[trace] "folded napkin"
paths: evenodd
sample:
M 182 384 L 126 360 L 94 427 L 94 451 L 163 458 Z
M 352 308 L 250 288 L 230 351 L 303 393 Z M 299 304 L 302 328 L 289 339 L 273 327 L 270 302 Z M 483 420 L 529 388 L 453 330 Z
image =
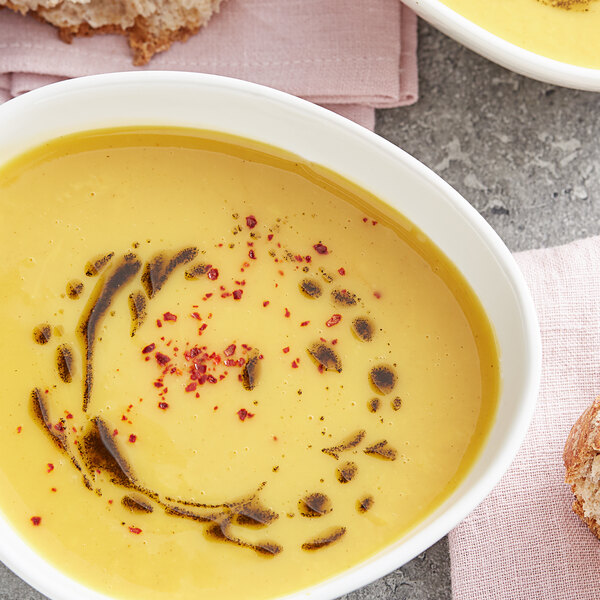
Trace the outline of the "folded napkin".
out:
M 205 29 L 185 43 L 175 43 L 169 51 L 155 56 L 146 67 L 132 67 L 130 50 L 123 37 L 114 35 L 75 39 L 70 46 L 59 40 L 55 29 L 30 17 L 23 17 L 8 10 L 0 10 L 0 102 L 42 85 L 71 77 L 117 71 L 148 69 L 190 71 L 225 75 L 264 84 L 324 105 L 369 127 L 374 127 L 374 108 L 401 106 L 413 103 L 417 98 L 416 16 L 396 0 L 371 0 L 364 2 L 348 0 L 227 0 Z
M 565 483 L 562 450 L 572 424 L 600 391 L 600 236 L 557 248 L 519 253 L 516 257 L 532 293 L 540 321 L 544 356 L 541 389 L 534 418 L 522 448 L 509 470 L 489 497 L 461 524 L 450 534 L 451 573 L 454 600 L 597 600 L 600 596 L 600 543 L 570 510 L 573 498 Z

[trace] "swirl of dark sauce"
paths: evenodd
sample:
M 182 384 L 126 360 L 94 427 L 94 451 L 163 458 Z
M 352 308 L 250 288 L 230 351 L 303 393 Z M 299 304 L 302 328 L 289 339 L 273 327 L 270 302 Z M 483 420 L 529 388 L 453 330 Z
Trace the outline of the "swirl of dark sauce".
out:
M 134 253 L 127 253 L 120 262 L 108 276 L 99 280 L 92 293 L 90 300 L 79 325 L 79 333 L 83 341 L 85 356 L 83 406 L 83 411 L 87 411 L 92 392 L 94 372 L 93 364 L 95 344 L 99 327 L 116 294 L 137 274 L 141 267 L 141 261 Z
M 121 452 L 108 424 L 99 416 L 89 416 L 80 443 L 70 439 L 72 435 L 63 418 L 56 423 L 52 423 L 48 403 L 48 392 L 35 387 L 30 396 L 30 406 L 34 418 L 58 448 L 69 457 L 74 466 L 82 473 L 85 487 L 102 496 L 100 473 L 106 473 L 112 483 L 129 491 L 122 499 L 123 507 L 133 511 L 150 513 L 157 504 L 168 515 L 205 523 L 205 534 L 210 539 L 232 543 L 238 546 L 252 549 L 262 556 L 272 557 L 284 550 L 279 544 L 269 541 L 250 543 L 234 534 L 233 527 L 262 528 L 276 520 L 280 515 L 261 504 L 257 497 L 265 483 L 252 495 L 236 501 L 210 505 L 181 499 L 163 497 L 156 491 L 144 487 L 138 480 L 132 467 Z M 134 254 L 129 252 L 105 275 L 100 278 L 93 291 L 79 323 L 77 331 L 83 341 L 84 359 L 84 385 L 82 405 L 83 410 L 87 415 L 92 393 L 94 374 L 94 350 L 99 328 L 116 295 L 128 285 L 140 271 L 143 262 Z M 167 260 L 162 253 L 148 263 L 141 278 L 149 298 L 154 297 L 177 267 L 194 259 L 198 253 L 198 248 L 186 248 Z M 63 344 L 57 351 L 57 365 L 61 379 L 66 382 L 72 381 L 73 351 Z M 147 302 L 139 291 L 131 294 L 129 298 L 134 328 L 143 318 Z M 258 354 L 254 361 L 250 358 L 243 373 L 244 387 L 251 390 L 256 385 Z M 86 275 L 95 276 L 112 259 L 112 253 L 88 264 Z

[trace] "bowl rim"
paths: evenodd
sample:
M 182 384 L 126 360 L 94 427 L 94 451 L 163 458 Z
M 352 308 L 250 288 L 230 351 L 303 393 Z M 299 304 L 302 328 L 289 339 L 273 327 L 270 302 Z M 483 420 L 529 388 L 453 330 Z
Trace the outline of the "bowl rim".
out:
M 571 64 L 546 57 L 520 47 L 492 33 L 451 9 L 440 0 L 402 0 L 406 5 L 413 9 L 416 13 L 438 29 L 475 52 L 512 71 L 542 82 L 580 90 L 600 92 L 600 70 Z
M 55 83 L 33 91 L 0 105 L 0 122 L 22 114 L 51 98 L 59 98 L 69 94 L 121 86 L 166 85 L 176 86 L 189 85 L 215 87 L 228 93 L 258 97 L 294 110 L 306 117 L 335 127 L 358 139 L 364 144 L 385 153 L 414 172 L 425 182 L 437 189 L 468 224 L 483 238 L 502 268 L 512 287 L 523 316 L 526 355 L 530 366 L 524 378 L 522 401 L 516 412 L 515 426 L 503 439 L 503 443 L 486 470 L 453 505 L 443 509 L 443 518 L 436 517 L 421 531 L 409 532 L 398 549 L 390 549 L 390 544 L 374 556 L 345 571 L 311 587 L 285 596 L 280 599 L 298 600 L 302 598 L 330 600 L 366 585 L 400 567 L 439 540 L 475 509 L 501 479 L 516 455 L 529 427 L 535 409 L 541 376 L 541 339 L 536 310 L 523 276 L 511 253 L 491 226 L 459 193 L 429 168 L 400 148 L 369 130 L 324 108 L 283 92 L 249 82 L 216 75 L 169 71 L 145 71 L 94 75 Z M 6 545 L 0 535 L 0 560 L 16 574 L 39 591 L 57 600 L 71 600 L 78 598 L 105 600 L 110 598 L 86 587 L 54 567 L 22 541 L 31 558 L 39 559 L 55 577 L 51 578 L 33 571 L 27 560 L 20 559 L 11 552 L 10 542 Z M 0 512 L 0 528 L 14 532 L 13 541 L 21 539 L 12 528 L 9 521 Z M 80 594 L 72 594 L 60 586 L 68 582 Z M 399 559 L 400 551 L 408 542 L 411 550 Z M 456 489 L 442 505 L 456 495 Z

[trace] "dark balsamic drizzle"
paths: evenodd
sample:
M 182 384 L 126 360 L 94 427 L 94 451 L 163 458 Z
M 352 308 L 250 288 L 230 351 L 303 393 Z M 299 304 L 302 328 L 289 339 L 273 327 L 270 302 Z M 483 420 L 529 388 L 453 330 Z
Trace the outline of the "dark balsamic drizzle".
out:
M 397 376 L 392 367 L 385 365 L 379 365 L 372 368 L 369 374 L 369 380 L 378 393 L 387 394 L 394 390 L 397 380 Z
M 79 333 L 82 337 L 85 351 L 85 369 L 83 401 L 82 405 L 85 413 L 90 402 L 94 374 L 93 365 L 94 351 L 98 328 L 109 307 L 118 291 L 123 287 L 137 274 L 141 267 L 141 261 L 134 253 L 128 253 L 106 278 L 101 279 L 96 285 L 89 302 L 89 307 L 83 315 L 79 325 Z
M 195 280 L 206 274 L 210 270 L 211 266 L 210 264 L 197 264 L 192 266 L 186 270 L 184 275 L 186 279 L 191 280 Z
M 343 537 L 346 532 L 346 527 L 335 527 L 320 536 L 302 544 L 302 549 L 308 551 L 312 551 L 320 549 L 330 545 Z
M 374 503 L 374 500 L 372 496 L 367 496 L 357 501 L 357 509 L 359 513 L 364 513 L 371 509 Z
M 301 292 L 306 296 L 313 299 L 320 297 L 322 293 L 322 289 L 320 284 L 316 281 L 312 279 L 304 279 L 299 285 Z
M 71 383 L 74 369 L 73 362 L 74 362 L 73 353 L 70 347 L 66 344 L 61 344 L 56 351 L 56 366 L 60 379 L 65 383 Z
M 194 247 L 189 247 L 176 253 L 168 260 L 163 252 L 157 255 L 147 263 L 142 274 L 141 281 L 148 298 L 153 298 L 160 290 L 177 267 L 188 263 L 195 259 L 198 254 L 198 248 Z
M 312 493 L 299 500 L 298 505 L 298 509 L 301 515 L 308 518 L 320 517 L 332 511 L 332 507 L 331 500 L 325 494 L 319 493 Z
M 137 290 L 129 294 L 129 306 L 132 320 L 131 333 L 131 337 L 133 337 L 138 329 L 143 323 L 147 315 L 146 309 L 147 303 L 144 295 L 141 291 Z
M 342 372 L 342 364 L 341 360 L 333 348 L 321 342 L 317 342 L 310 347 L 307 351 L 320 367 L 326 370 Z
M 365 430 L 360 430 L 355 434 L 342 442 L 336 446 L 322 449 L 322 452 L 331 456 L 335 458 L 336 460 L 339 459 L 339 454 L 350 449 L 354 448 L 360 444 L 366 434 Z
M 34 341 L 38 344 L 43 345 L 49 342 L 52 336 L 51 328 L 49 324 L 42 324 L 34 328 L 33 333 L 33 337 Z
M 357 304 L 357 296 L 353 293 L 345 289 L 340 290 L 334 290 L 331 292 L 331 296 L 335 304 L 348 307 L 349 306 L 353 306 Z
M 256 387 L 260 369 L 259 353 L 254 350 L 245 363 L 241 373 L 242 381 L 242 385 L 245 390 L 251 391 Z
M 341 483 L 347 483 L 351 481 L 357 475 L 358 471 L 358 466 L 353 462 L 347 462 L 342 465 L 336 469 L 336 474 L 337 480 Z
M 368 411 L 375 414 L 380 407 L 380 399 L 377 397 L 375 397 L 368 401 L 367 405 Z
M 107 265 L 114 255 L 114 252 L 110 252 L 110 253 L 103 255 L 97 257 L 88 262 L 85 267 L 85 275 L 89 277 L 94 277 L 98 275 L 103 268 Z
M 69 298 L 74 300 L 79 298 L 82 293 L 84 289 L 84 285 L 81 281 L 77 280 L 72 280 L 67 283 L 66 290 L 67 295 Z
M 145 501 L 145 499 L 139 496 L 135 495 L 127 495 L 122 498 L 121 503 L 123 506 L 132 512 L 141 513 L 152 513 L 154 509 L 153 509 L 152 505 Z
M 364 317 L 358 317 L 353 320 L 352 325 L 352 330 L 357 337 L 361 340 L 367 342 L 373 339 L 375 329 L 373 324 L 368 318 Z
M 90 472 L 101 470 L 108 472 L 113 483 L 126 487 L 135 487 L 135 479 L 128 463 L 119 451 L 111 431 L 107 425 L 100 417 L 91 419 L 87 430 L 80 445 L 80 451 L 85 464 Z
M 60 450 L 65 451 L 66 447 L 66 435 L 62 426 L 54 427 L 50 420 L 46 395 L 38 388 L 34 388 L 30 394 L 30 405 L 34 418 L 42 427 L 50 437 L 52 441 Z
M 383 440 L 370 446 L 363 450 L 364 454 L 385 460 L 394 461 L 397 457 L 397 451 L 388 444 L 387 440 Z

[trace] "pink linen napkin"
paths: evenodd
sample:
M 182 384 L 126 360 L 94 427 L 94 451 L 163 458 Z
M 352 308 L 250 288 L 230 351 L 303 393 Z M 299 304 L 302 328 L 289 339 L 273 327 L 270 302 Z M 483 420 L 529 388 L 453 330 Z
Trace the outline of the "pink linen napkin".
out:
M 175 43 L 169 51 L 156 55 L 146 67 L 133 67 L 125 38 L 114 35 L 75 39 L 69 46 L 58 39 L 55 29 L 30 17 L 23 17 L 8 10 L 0 10 L 0 102 L 39 86 L 66 78 L 99 73 L 144 69 L 181 70 L 220 74 L 264 84 L 324 105 L 369 127 L 374 127 L 374 108 L 399 106 L 413 103 L 417 100 L 416 15 L 396 0 L 371 0 L 364 2 L 348 0 L 227 0 L 205 29 L 185 43 Z
M 600 543 L 571 511 L 572 497 L 570 490 L 565 484 L 562 451 L 571 425 L 600 392 L 600 236 L 556 248 L 519 253 L 516 257 L 532 293 L 540 321 L 544 357 L 541 389 L 534 418 L 522 448 L 509 470 L 489 497 L 462 523 L 450 534 L 451 573 L 454 600 L 597 600 L 600 596 Z

